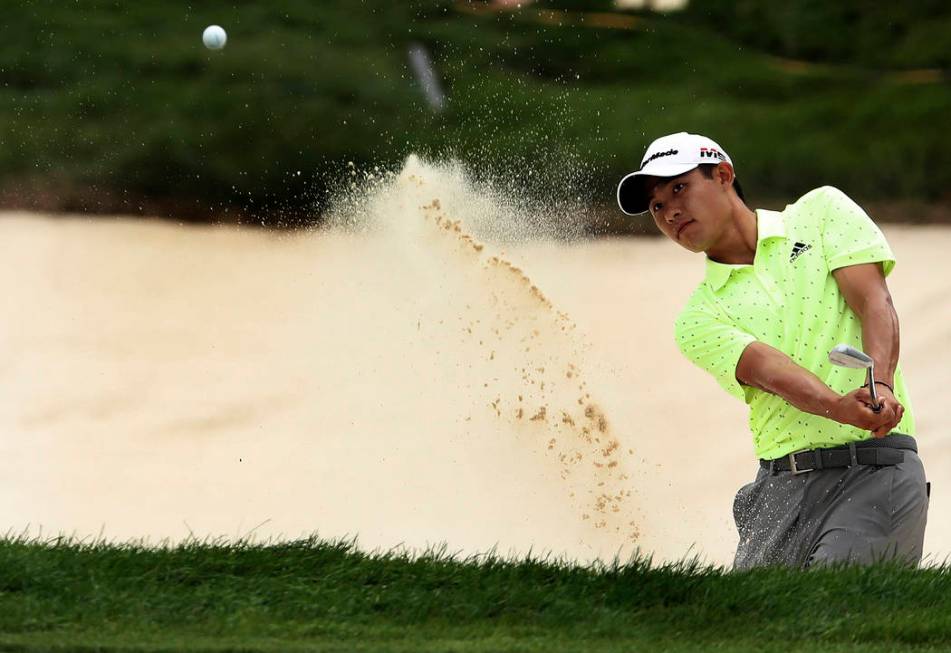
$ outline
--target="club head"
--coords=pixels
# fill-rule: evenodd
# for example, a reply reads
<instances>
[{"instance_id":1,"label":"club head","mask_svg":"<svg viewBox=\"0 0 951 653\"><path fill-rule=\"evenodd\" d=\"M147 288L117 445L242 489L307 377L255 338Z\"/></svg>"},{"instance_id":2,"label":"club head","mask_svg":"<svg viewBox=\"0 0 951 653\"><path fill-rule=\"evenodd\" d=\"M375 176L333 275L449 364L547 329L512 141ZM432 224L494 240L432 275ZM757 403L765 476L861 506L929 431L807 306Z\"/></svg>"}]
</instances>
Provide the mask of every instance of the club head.
<instances>
[{"instance_id":1,"label":"club head","mask_svg":"<svg viewBox=\"0 0 951 653\"><path fill-rule=\"evenodd\" d=\"M848 345L843 344L839 344L832 349L829 354L829 358L832 363L840 366L859 369L864 368L869 368L873 366L873 359L863 352Z\"/></svg>"}]
</instances>

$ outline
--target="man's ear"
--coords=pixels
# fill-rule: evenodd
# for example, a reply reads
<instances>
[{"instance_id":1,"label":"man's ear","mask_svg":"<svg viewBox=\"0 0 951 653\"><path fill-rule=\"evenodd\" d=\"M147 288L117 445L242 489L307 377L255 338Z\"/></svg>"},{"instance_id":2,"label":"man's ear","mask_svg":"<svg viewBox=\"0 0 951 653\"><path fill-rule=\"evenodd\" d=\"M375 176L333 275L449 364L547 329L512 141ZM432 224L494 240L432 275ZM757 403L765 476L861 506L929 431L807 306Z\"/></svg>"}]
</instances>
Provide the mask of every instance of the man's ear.
<instances>
[{"instance_id":1,"label":"man's ear","mask_svg":"<svg viewBox=\"0 0 951 653\"><path fill-rule=\"evenodd\" d=\"M727 187L731 186L735 177L735 173L731 165L725 162L720 162L715 170L716 178L720 183Z\"/></svg>"}]
</instances>

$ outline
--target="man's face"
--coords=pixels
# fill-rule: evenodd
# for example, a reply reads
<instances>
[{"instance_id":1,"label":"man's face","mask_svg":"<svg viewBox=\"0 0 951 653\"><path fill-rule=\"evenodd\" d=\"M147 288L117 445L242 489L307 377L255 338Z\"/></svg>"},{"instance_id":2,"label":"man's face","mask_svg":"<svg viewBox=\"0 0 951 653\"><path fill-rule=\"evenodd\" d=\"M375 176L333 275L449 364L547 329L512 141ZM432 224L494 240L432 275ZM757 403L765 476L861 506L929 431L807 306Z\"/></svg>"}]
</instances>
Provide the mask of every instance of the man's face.
<instances>
[{"instance_id":1,"label":"man's face","mask_svg":"<svg viewBox=\"0 0 951 653\"><path fill-rule=\"evenodd\" d=\"M730 215L731 207L728 190L732 180L731 170L723 171L718 168L713 170L713 179L708 178L697 168L674 178L650 177L646 183L650 199L649 210L657 226L667 237L693 252L705 251L717 241Z\"/></svg>"}]
</instances>

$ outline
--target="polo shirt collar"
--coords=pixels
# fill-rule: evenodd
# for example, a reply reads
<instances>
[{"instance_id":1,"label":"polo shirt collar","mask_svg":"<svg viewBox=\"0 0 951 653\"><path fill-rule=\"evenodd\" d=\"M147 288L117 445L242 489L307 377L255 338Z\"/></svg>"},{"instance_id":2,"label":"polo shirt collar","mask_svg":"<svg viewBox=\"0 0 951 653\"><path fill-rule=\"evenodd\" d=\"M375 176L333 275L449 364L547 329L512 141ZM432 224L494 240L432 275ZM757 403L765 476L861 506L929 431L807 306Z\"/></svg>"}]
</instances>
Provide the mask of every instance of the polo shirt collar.
<instances>
[{"instance_id":1,"label":"polo shirt collar","mask_svg":"<svg viewBox=\"0 0 951 653\"><path fill-rule=\"evenodd\" d=\"M774 238L785 238L785 228L782 213L764 209L757 209L757 255L759 255L763 241ZM724 264L706 258L706 272L704 282L714 291L718 291L728 280L733 271L748 266L740 264Z\"/></svg>"}]
</instances>

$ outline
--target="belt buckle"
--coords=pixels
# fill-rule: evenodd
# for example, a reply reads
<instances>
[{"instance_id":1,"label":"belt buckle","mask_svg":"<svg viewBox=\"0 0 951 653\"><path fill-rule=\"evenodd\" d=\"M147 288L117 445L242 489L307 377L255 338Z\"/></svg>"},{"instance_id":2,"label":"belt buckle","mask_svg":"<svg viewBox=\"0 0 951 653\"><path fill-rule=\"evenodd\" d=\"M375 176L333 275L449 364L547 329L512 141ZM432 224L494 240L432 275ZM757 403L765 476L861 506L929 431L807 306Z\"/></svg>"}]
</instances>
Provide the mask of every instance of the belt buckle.
<instances>
[{"instance_id":1,"label":"belt buckle","mask_svg":"<svg viewBox=\"0 0 951 653\"><path fill-rule=\"evenodd\" d=\"M793 475L797 475L803 473L814 471L815 467L811 468L803 469L798 468L796 462L795 457L797 454L804 453L811 450L804 449L799 451L793 452L788 455L790 463L790 468Z\"/></svg>"}]
</instances>

